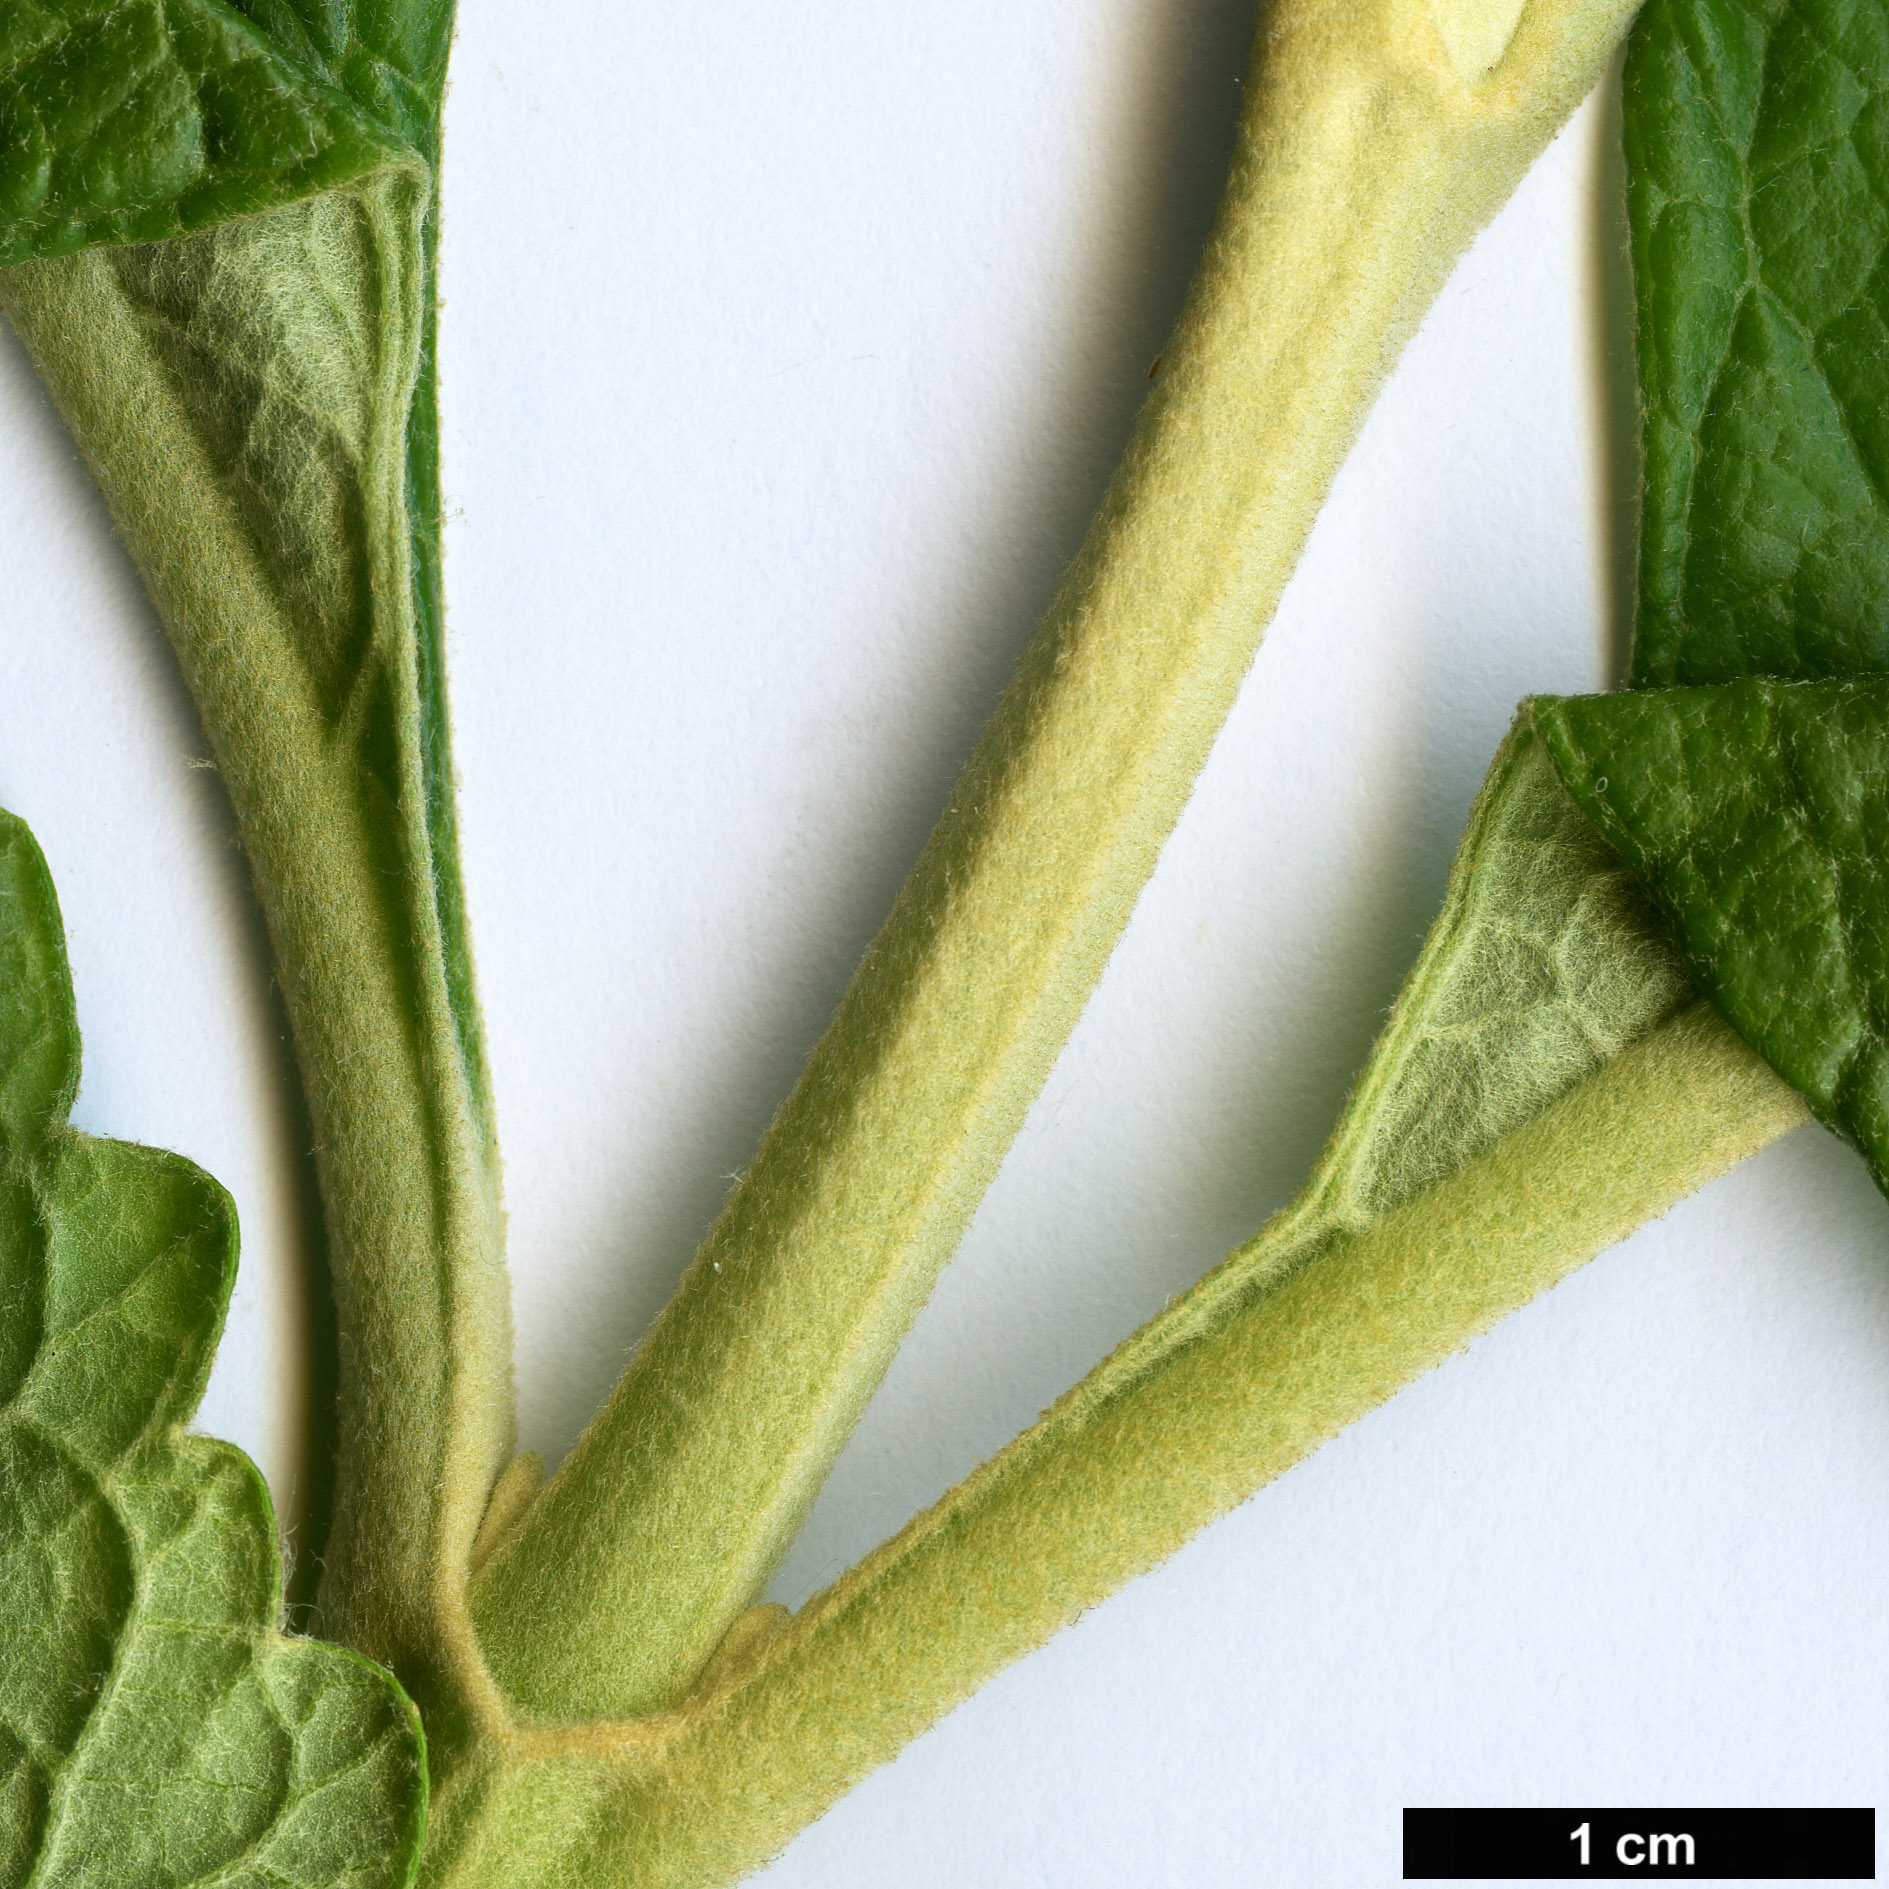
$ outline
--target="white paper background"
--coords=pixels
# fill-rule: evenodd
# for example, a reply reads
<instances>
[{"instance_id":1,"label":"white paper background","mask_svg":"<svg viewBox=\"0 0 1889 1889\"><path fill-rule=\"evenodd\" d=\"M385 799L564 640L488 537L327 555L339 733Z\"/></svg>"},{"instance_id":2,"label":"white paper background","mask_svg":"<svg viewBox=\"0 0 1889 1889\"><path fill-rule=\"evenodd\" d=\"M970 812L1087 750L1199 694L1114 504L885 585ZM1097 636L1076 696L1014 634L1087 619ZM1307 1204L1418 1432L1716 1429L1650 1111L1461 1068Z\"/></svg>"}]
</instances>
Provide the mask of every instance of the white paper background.
<instances>
[{"instance_id":1,"label":"white paper background","mask_svg":"<svg viewBox=\"0 0 1889 1889\"><path fill-rule=\"evenodd\" d=\"M443 350L451 649L467 877L508 1164L523 1442L559 1455L660 1303L844 986L1077 540L1121 444L1206 229L1237 110L1252 0L1055 0L898 10L857 0L670 10L465 4L449 108ZM1362 1884L1396 1881L1400 1806L1418 1803L1875 1803L1889 1750L1882 1570L1889 1564L1889 1213L1854 1156L1814 1129L1756 1159L1502 1326L963 1707L796 1842L769 1885ZM974 1464L1286 1198L1316 1150L1434 909L1469 800L1519 695L1605 686L1617 665L1618 272L1603 110L1586 110L1457 273L1366 428L1173 845L1041 1103L776 1584L795 1603ZM0 346L0 543L10 608L0 647L0 797L40 833L63 897L87 1046L82 1125L183 1149L232 1187L245 1220L245 1272L202 1422L253 1449L292 1510L302 1416L307 1145L258 923L201 732L100 505L15 345Z\"/></svg>"}]
</instances>

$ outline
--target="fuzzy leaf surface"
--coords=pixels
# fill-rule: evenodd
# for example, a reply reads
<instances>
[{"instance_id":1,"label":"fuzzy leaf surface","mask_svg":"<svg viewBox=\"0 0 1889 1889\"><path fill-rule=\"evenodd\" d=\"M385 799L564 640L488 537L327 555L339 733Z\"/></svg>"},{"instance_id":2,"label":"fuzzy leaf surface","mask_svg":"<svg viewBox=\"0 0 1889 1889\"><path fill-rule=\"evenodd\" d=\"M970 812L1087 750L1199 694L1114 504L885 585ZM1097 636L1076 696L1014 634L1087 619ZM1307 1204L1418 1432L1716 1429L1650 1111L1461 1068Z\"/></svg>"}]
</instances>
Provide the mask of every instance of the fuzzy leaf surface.
<instances>
[{"instance_id":1,"label":"fuzzy leaf surface","mask_svg":"<svg viewBox=\"0 0 1889 1889\"><path fill-rule=\"evenodd\" d=\"M268 1494L254 1466L233 1446L185 1432L203 1390L235 1271L234 1205L215 1182L178 1156L76 1133L66 1122L78 1081L78 1038L58 910L44 862L23 824L0 813L0 1507L0 1884L41 1889L176 1889L212 1883L258 1889L398 1889L417 1867L427 1809L424 1752L417 1715L391 1676L352 1654L280 1634L280 1556Z\"/></svg>"},{"instance_id":2,"label":"fuzzy leaf surface","mask_svg":"<svg viewBox=\"0 0 1889 1889\"><path fill-rule=\"evenodd\" d=\"M468 1054L479 1055L472 966L459 875L446 697L436 356L437 202L430 204L421 231L420 353L406 429L406 492L425 815L433 865L435 911L452 999ZM455 11L453 0L375 0L369 4L337 5L331 0L234 0L244 13L303 64L392 131L438 172L440 118Z\"/></svg>"}]
</instances>

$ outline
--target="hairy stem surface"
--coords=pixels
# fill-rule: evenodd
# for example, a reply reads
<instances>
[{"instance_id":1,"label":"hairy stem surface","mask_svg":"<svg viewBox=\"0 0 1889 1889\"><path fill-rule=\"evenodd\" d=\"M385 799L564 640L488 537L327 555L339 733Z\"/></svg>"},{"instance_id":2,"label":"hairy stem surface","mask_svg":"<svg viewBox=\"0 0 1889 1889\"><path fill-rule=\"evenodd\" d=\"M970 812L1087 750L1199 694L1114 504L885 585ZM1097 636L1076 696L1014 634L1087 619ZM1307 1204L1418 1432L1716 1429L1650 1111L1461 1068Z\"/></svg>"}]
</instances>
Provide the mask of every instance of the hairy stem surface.
<instances>
[{"instance_id":1,"label":"hairy stem surface","mask_svg":"<svg viewBox=\"0 0 1889 1889\"><path fill-rule=\"evenodd\" d=\"M0 305L21 335L98 477L176 646L231 797L271 935L314 1126L341 1337L338 1487L320 1602L323 1631L391 1665L425 1705L476 1711L482 1682L463 1603L465 1562L510 1429L509 1335L495 1154L473 1017L452 977L464 944L441 930L458 892L430 817L414 615L406 431L425 321L420 233L429 183L419 166L172 243L25 264L0 279Z\"/></svg>"},{"instance_id":2,"label":"hairy stem surface","mask_svg":"<svg viewBox=\"0 0 1889 1889\"><path fill-rule=\"evenodd\" d=\"M1124 1346L1006 1449L793 1618L756 1617L751 1642L711 1668L698 1702L641 1724L522 1733L449 1779L423 1880L460 1889L596 1880L649 1889L708 1889L752 1868L945 1710L1416 1376L1686 1193L1809 1117L1801 1099L1702 1001L1684 1009L1457 1173L1364 1230L1305 1243L1302 1214L1289 1211Z\"/></svg>"},{"instance_id":3,"label":"hairy stem surface","mask_svg":"<svg viewBox=\"0 0 1889 1889\"><path fill-rule=\"evenodd\" d=\"M1460 252L1595 79L1631 10L1620 0L1533 0L1525 7L1466 0L1284 0L1266 11L1231 181L1202 267L1122 466L1045 622L838 1013L667 1309L560 1473L482 1569L473 1596L480 1633L498 1678L521 1710L547 1718L626 1717L672 1705L768 1579L989 1181L1093 985L1191 789L1335 472L1387 370Z\"/></svg>"}]
</instances>

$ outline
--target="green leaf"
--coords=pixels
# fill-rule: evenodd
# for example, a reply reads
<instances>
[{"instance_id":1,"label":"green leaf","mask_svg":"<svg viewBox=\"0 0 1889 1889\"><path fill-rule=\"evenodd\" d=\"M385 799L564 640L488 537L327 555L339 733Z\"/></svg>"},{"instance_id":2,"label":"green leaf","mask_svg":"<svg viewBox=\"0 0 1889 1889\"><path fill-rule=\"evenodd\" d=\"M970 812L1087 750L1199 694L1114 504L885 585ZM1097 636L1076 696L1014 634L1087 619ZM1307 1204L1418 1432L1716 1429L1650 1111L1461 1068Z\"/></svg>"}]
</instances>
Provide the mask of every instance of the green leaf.
<instances>
[{"instance_id":1,"label":"green leaf","mask_svg":"<svg viewBox=\"0 0 1889 1889\"><path fill-rule=\"evenodd\" d=\"M248 216L342 185L409 158L398 137L292 57L224 0L19 0L0 15L0 264L67 253L97 243L151 242Z\"/></svg>"},{"instance_id":2,"label":"green leaf","mask_svg":"<svg viewBox=\"0 0 1889 1889\"><path fill-rule=\"evenodd\" d=\"M232 1446L185 1432L203 1390L233 1280L237 1240L233 1204L213 1180L176 1155L79 1134L65 1123L78 1081L78 1038L57 905L42 856L22 823L0 813L0 1554L0 1884L173 1889L200 1883L365 1888L409 1882L423 1843L427 1784L418 1716L391 1676L358 1657L275 1631L281 1603L279 1549L267 1491L253 1466Z\"/></svg>"},{"instance_id":3,"label":"green leaf","mask_svg":"<svg viewBox=\"0 0 1889 1889\"><path fill-rule=\"evenodd\" d=\"M454 16L453 0L380 0L374 4L335 5L332 0L233 0L234 4L282 47L433 161L437 155L438 125Z\"/></svg>"},{"instance_id":4,"label":"green leaf","mask_svg":"<svg viewBox=\"0 0 1889 1889\"><path fill-rule=\"evenodd\" d=\"M1889 669L1889 406L1883 399L1883 361L1889 357L1889 13L1873 0L1652 0L1635 31L1627 70L1625 119L1645 447L1640 600L1630 681L1636 685L1705 684L1754 675L1810 679Z\"/></svg>"},{"instance_id":5,"label":"green leaf","mask_svg":"<svg viewBox=\"0 0 1889 1889\"><path fill-rule=\"evenodd\" d=\"M1654 0L1634 34L1626 78L1626 134L1646 462L1639 613L1628 693L1536 704L1536 717L1561 775L1585 813L1655 891L1697 980L1751 1044L1865 1155L1879 1184L1889 1189L1889 909L1879 860L1889 839L1889 684L1872 679L1889 666L1889 425L1883 410L1883 361L1889 358L1889 12L1850 0Z\"/></svg>"},{"instance_id":6,"label":"green leaf","mask_svg":"<svg viewBox=\"0 0 1889 1889\"><path fill-rule=\"evenodd\" d=\"M1818 1115L1861 1148L1879 1184L1889 1191L1889 794L1889 680L1778 684L1756 679L1720 686L1539 703L1536 717L1563 778L1594 825L1654 888L1701 983L1731 1022L1810 1102Z\"/></svg>"}]
</instances>

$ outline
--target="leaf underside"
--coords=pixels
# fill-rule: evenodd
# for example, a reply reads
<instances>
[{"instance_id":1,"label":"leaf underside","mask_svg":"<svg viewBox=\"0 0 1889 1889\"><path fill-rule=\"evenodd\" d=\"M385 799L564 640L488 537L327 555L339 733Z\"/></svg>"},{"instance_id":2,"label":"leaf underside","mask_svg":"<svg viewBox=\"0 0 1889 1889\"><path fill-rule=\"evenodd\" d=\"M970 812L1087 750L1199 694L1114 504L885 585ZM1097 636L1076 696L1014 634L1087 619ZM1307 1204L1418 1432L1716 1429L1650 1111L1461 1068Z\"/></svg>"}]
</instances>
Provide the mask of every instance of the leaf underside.
<instances>
[{"instance_id":1,"label":"leaf underside","mask_svg":"<svg viewBox=\"0 0 1889 1889\"><path fill-rule=\"evenodd\" d=\"M391 724L414 726L429 859L426 925L439 936L462 1055L483 1106L484 1073L458 869L444 685L434 304L436 217L431 188L453 11L449 0L337 6L322 0L23 0L0 13L0 267L110 245L119 291L166 353L210 449L228 459L232 486L275 573L322 700L386 784L400 771ZM371 211L401 177L419 205L391 247ZM403 570L369 570L375 538L393 527L403 539ZM397 488L378 491L373 460L390 457L374 423L396 428ZM395 349L411 358L390 378L385 357ZM394 300L410 304L398 326L387 311Z\"/></svg>"},{"instance_id":2,"label":"leaf underside","mask_svg":"<svg viewBox=\"0 0 1889 1889\"><path fill-rule=\"evenodd\" d=\"M78 1082L78 1039L57 906L42 857L22 823L0 816L0 1884L52 1889L178 1889L194 1884L397 1889L416 1867L425 1823L425 1770L418 1716L390 1676L351 1654L279 1633L280 1563L273 1512L258 1472L234 1446L187 1433L220 1331L237 1255L234 1209L223 1189L179 1156L76 1133L66 1121Z\"/></svg>"}]
</instances>

